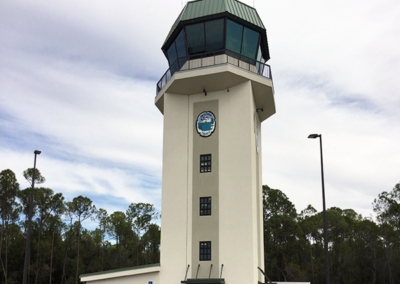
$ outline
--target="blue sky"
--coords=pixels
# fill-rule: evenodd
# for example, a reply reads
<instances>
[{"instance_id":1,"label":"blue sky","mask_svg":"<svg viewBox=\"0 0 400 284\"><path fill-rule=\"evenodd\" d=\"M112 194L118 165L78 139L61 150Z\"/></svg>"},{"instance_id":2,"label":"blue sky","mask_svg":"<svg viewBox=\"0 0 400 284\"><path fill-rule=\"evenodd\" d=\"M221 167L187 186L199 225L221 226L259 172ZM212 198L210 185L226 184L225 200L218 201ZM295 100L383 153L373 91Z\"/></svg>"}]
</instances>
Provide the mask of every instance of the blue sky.
<instances>
[{"instance_id":1,"label":"blue sky","mask_svg":"<svg viewBox=\"0 0 400 284\"><path fill-rule=\"evenodd\" d=\"M33 166L33 150L41 150L37 165L48 181L43 185L63 194L69 200L78 195L89 196L98 207L105 208L108 212L125 211L131 202L150 202L161 210L162 152L163 117L154 104L156 84L169 66L160 49L170 28L182 9L182 1L92 1L18 1L0 0L0 170L9 168L15 172L22 188L29 186L22 176L23 170ZM263 166L263 183L282 190L295 204L298 212L311 203L317 210L322 210L318 140L306 139L310 133L322 133L323 139L327 207L352 208L367 217L372 213L372 202L380 192L391 190L400 180L400 45L400 2L393 0L289 1L255 1L255 6L266 27L269 43L277 113L264 122L262 128ZM242 1L252 7L254 1Z\"/></svg>"}]
</instances>

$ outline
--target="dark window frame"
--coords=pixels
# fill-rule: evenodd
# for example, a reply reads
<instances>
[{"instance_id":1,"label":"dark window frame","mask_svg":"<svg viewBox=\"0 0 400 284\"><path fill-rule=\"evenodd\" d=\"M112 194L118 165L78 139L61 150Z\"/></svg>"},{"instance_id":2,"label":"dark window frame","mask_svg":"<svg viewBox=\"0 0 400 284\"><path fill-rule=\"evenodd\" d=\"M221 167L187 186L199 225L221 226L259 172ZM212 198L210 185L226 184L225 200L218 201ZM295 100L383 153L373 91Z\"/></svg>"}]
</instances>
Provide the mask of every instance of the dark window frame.
<instances>
[{"instance_id":1,"label":"dark window frame","mask_svg":"<svg viewBox=\"0 0 400 284\"><path fill-rule=\"evenodd\" d=\"M207 173L212 172L212 154L203 154L205 155L200 155L200 156L199 167L200 165L199 172L202 173ZM202 162L205 163L207 160L207 164L204 164L202 166ZM202 160L202 156L203 157L207 158ZM209 160L209 164L208 162Z\"/></svg>"},{"instance_id":2,"label":"dark window frame","mask_svg":"<svg viewBox=\"0 0 400 284\"><path fill-rule=\"evenodd\" d=\"M212 246L211 245L211 241L200 241L199 244L199 261L211 261L211 250ZM203 251L206 250L208 251Z\"/></svg>"},{"instance_id":3,"label":"dark window frame","mask_svg":"<svg viewBox=\"0 0 400 284\"><path fill-rule=\"evenodd\" d=\"M241 22L226 16L227 15L223 15L223 16L201 22L192 21L191 23L184 24L182 28L184 39L186 50L186 56L187 60L180 60L184 57L179 57L176 44L176 40L179 35L179 33L171 44L175 44L175 49L180 69L184 63L180 63L189 60L196 59L206 57L211 54L217 55L220 54L225 54L254 65L257 60L258 54L258 48L262 42L262 37L261 32L254 28ZM222 28L223 34L223 48L219 50L207 51L207 38L206 23L213 21L221 20L222 18L223 22ZM187 27L195 24L202 24L204 46L203 47L203 51L190 54L189 55L189 51ZM243 54L243 41L244 37L245 29L248 29L258 33L258 42L257 47L254 58ZM241 26L241 33L239 41L240 43L239 50L237 51L227 48L227 39L228 21L230 21ZM263 64L267 61L260 60ZM169 51L166 49L166 53ZM260 57L264 59L262 55ZM170 65L171 67L171 63L169 60ZM169 59L167 55L168 61Z\"/></svg>"},{"instance_id":4,"label":"dark window frame","mask_svg":"<svg viewBox=\"0 0 400 284\"><path fill-rule=\"evenodd\" d=\"M211 216L212 212L212 197L210 196L206 197L200 197L200 201L199 214L201 216ZM203 205L205 206L202 206Z\"/></svg>"}]
</instances>

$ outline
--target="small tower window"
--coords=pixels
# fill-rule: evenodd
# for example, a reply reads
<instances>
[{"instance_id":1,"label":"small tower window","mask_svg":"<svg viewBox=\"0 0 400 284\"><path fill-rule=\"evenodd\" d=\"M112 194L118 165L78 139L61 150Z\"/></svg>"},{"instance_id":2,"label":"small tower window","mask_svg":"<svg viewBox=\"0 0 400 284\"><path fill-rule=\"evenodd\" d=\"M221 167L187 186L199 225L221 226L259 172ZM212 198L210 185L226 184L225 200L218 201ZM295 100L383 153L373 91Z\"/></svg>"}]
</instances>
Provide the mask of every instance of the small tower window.
<instances>
[{"instance_id":1,"label":"small tower window","mask_svg":"<svg viewBox=\"0 0 400 284\"><path fill-rule=\"evenodd\" d=\"M204 155L200 155L200 173L209 172L211 172L211 154L208 154Z\"/></svg>"},{"instance_id":2,"label":"small tower window","mask_svg":"<svg viewBox=\"0 0 400 284\"><path fill-rule=\"evenodd\" d=\"M200 216L207 216L211 215L211 197L200 197Z\"/></svg>"},{"instance_id":3,"label":"small tower window","mask_svg":"<svg viewBox=\"0 0 400 284\"><path fill-rule=\"evenodd\" d=\"M206 241L208 242L200 242L200 261L210 261L211 259L211 241Z\"/></svg>"}]
</instances>

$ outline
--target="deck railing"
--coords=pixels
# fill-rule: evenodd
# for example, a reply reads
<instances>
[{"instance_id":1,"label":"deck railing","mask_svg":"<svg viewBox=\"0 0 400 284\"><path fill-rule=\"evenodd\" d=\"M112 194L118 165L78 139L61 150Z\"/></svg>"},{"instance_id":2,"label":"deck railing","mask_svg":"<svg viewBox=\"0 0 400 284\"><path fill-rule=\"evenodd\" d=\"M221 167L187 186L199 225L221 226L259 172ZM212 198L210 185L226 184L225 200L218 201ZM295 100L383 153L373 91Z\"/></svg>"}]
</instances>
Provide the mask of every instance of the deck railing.
<instances>
[{"instance_id":1,"label":"deck railing","mask_svg":"<svg viewBox=\"0 0 400 284\"><path fill-rule=\"evenodd\" d=\"M206 67L210 66L226 64L230 64L236 66L240 68L254 73L272 80L271 68L268 64L249 58L237 53L233 52L229 50L221 51L213 53L208 53L200 55L184 57L177 58L167 71L164 74L158 82L157 85L156 95L166 86L175 72L188 70Z\"/></svg>"}]
</instances>

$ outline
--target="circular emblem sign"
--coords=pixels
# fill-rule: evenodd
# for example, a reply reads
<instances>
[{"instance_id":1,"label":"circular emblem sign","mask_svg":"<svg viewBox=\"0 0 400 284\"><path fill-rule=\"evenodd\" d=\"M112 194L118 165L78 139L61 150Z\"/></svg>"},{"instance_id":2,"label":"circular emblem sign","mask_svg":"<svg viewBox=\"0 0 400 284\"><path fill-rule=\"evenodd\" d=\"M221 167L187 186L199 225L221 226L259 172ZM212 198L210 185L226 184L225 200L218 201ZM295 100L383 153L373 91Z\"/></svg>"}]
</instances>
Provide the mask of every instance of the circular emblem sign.
<instances>
[{"instance_id":1,"label":"circular emblem sign","mask_svg":"<svg viewBox=\"0 0 400 284\"><path fill-rule=\"evenodd\" d=\"M199 135L203 137L207 137L211 136L215 129L216 124L215 117L213 113L209 111L201 112L197 119L196 124L196 128Z\"/></svg>"}]
</instances>

